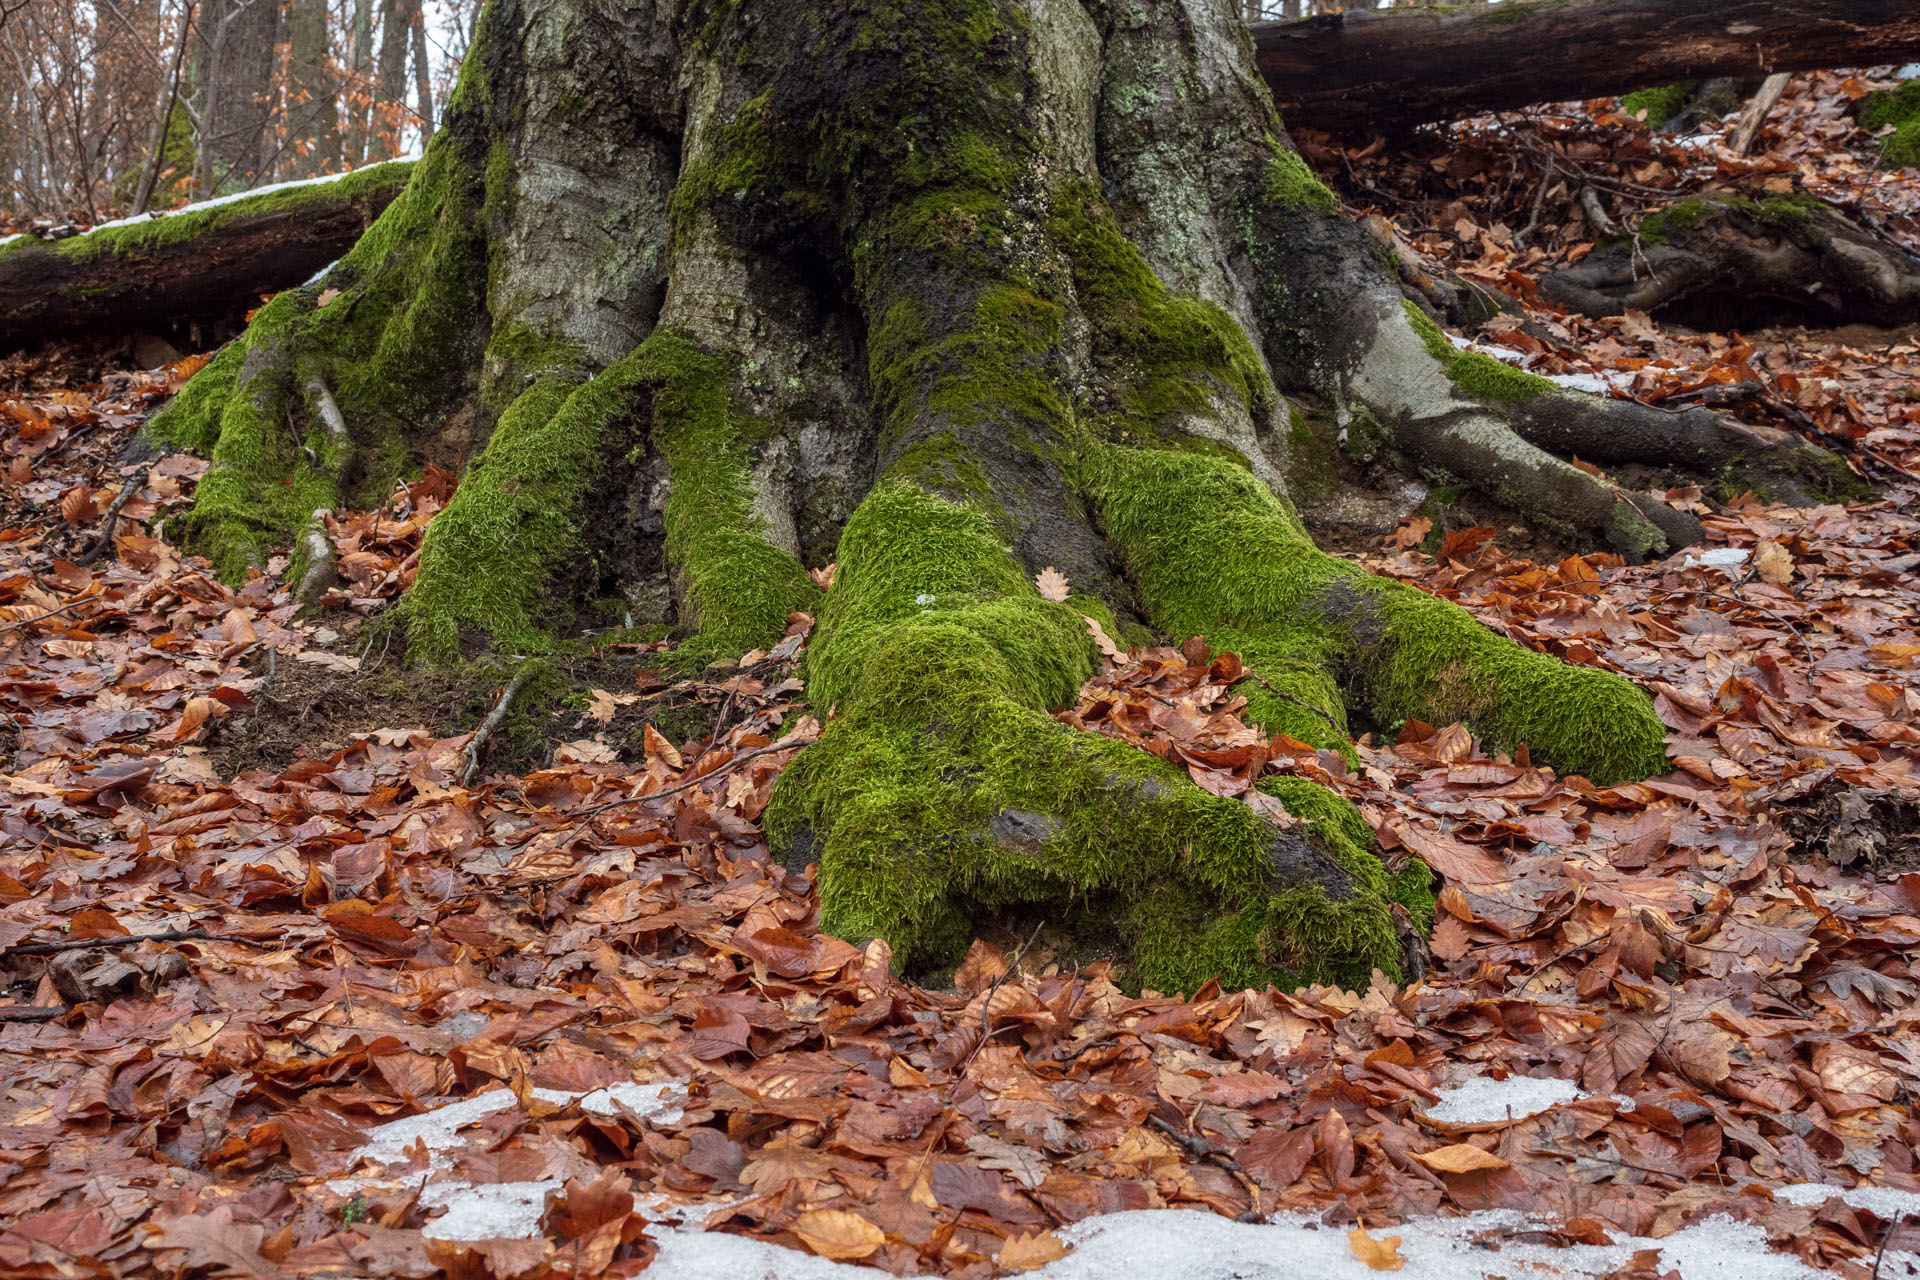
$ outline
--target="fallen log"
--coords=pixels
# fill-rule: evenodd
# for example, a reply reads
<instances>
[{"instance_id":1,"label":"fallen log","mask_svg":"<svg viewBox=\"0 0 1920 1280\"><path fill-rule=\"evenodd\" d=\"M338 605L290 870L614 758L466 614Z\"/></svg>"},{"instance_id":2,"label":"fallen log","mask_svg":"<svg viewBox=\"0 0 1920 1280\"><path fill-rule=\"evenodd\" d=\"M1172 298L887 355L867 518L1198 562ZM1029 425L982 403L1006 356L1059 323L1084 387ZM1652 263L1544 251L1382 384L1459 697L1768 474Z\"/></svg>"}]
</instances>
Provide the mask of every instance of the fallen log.
<instances>
[{"instance_id":1,"label":"fallen log","mask_svg":"<svg viewBox=\"0 0 1920 1280\"><path fill-rule=\"evenodd\" d=\"M1920 58L1920 0L1522 0L1493 5L1353 11L1252 26L1257 62L1288 124L1327 129L1363 127L1387 131L1426 122L1544 102L1610 96L1644 86L1719 76L1751 76L1843 66L1877 65Z\"/></svg>"},{"instance_id":2,"label":"fallen log","mask_svg":"<svg viewBox=\"0 0 1920 1280\"><path fill-rule=\"evenodd\" d=\"M1753 329L1782 324L1838 325L1856 322L1894 328L1920 320L1920 259L1874 230L1849 219L1833 207L1804 196L1785 196L1763 201L1713 195L1682 200L1601 243L1578 263L1547 274L1541 282L1541 294L1560 306L1592 316L1618 315L1631 308L1703 330Z\"/></svg>"},{"instance_id":3,"label":"fallen log","mask_svg":"<svg viewBox=\"0 0 1920 1280\"><path fill-rule=\"evenodd\" d=\"M260 296L300 283L344 253L406 185L412 163L401 160L368 167L333 179L285 185L167 213L147 215L50 242L26 234L0 244L0 350L12 350L71 334L177 333L197 321L238 319L232 313Z\"/></svg>"}]
</instances>

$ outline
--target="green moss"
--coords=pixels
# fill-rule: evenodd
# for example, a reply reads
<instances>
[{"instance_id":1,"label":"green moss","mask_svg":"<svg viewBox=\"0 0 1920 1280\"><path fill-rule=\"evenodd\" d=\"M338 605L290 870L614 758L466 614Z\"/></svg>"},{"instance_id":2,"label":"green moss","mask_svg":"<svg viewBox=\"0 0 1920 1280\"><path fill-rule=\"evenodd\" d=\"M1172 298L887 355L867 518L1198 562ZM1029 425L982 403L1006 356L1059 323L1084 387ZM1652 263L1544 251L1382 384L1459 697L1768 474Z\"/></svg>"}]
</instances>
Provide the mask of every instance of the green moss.
<instances>
[{"instance_id":1,"label":"green moss","mask_svg":"<svg viewBox=\"0 0 1920 1280\"><path fill-rule=\"evenodd\" d=\"M1167 291L1131 241L1122 234L1092 186L1074 182L1058 193L1048 231L1053 243L1069 256L1079 304L1094 330L1096 355L1112 353L1101 371L1109 399L1093 407L1104 434L1114 438L1145 439L1173 438L1181 416L1214 412L1216 396L1231 396L1257 417L1267 414L1279 398L1264 364L1239 324L1216 305Z\"/></svg>"},{"instance_id":2,"label":"green moss","mask_svg":"<svg viewBox=\"0 0 1920 1280\"><path fill-rule=\"evenodd\" d=\"M1429 352L1442 366L1447 377L1469 396L1484 401L1509 401L1529 398L1558 389L1553 382L1478 352L1462 351L1454 346L1440 328L1410 300L1402 300L1410 323L1422 339Z\"/></svg>"},{"instance_id":3,"label":"green moss","mask_svg":"<svg viewBox=\"0 0 1920 1280\"><path fill-rule=\"evenodd\" d=\"M1338 212L1339 202L1333 192L1326 187L1298 153L1270 138L1273 154L1265 169L1266 196L1270 200L1296 211L1332 214Z\"/></svg>"},{"instance_id":4,"label":"green moss","mask_svg":"<svg viewBox=\"0 0 1920 1280\"><path fill-rule=\"evenodd\" d=\"M1623 111L1644 121L1652 129L1661 129L1692 101L1697 88L1696 82L1686 81L1673 84L1638 90L1624 95L1620 101Z\"/></svg>"},{"instance_id":5,"label":"green moss","mask_svg":"<svg viewBox=\"0 0 1920 1280\"><path fill-rule=\"evenodd\" d=\"M864 502L842 537L840 571L806 661L810 696L837 711L825 735L782 775L768 812L768 831L780 848L808 835L820 862L822 927L851 939L887 936L902 964L915 971L953 962L973 934L975 915L1025 907L1064 917L1090 899L1119 920L1139 982L1162 989L1193 988L1214 975L1238 985L1366 975L1375 965L1394 971L1396 950L1382 899L1368 892L1364 913L1343 902L1318 909L1295 890L1277 895L1269 886L1275 830L1242 804L1208 795L1163 761L1117 741L1069 731L1045 711L1072 698L1093 668L1094 651L1077 609L1042 600L986 515L899 482L887 482ZM1362 913L1381 927L1360 928Z\"/></svg>"},{"instance_id":6,"label":"green moss","mask_svg":"<svg viewBox=\"0 0 1920 1280\"><path fill-rule=\"evenodd\" d=\"M484 453L470 466L448 507L429 526L422 545L419 576L400 606L414 650L431 663L456 660L469 636L484 637L495 648L509 652L539 651L549 647L555 604L546 598L550 581L567 570L582 551L582 501L602 460L602 440L616 420L633 411L641 391L640 374L629 359L582 386L578 378L545 375L512 402L499 421Z\"/></svg>"},{"instance_id":7,"label":"green moss","mask_svg":"<svg viewBox=\"0 0 1920 1280\"><path fill-rule=\"evenodd\" d=\"M1862 100L1856 118L1863 128L1876 132L1892 127L1892 131L1882 138L1879 145L1881 162L1886 167L1920 166L1920 80L1906 82L1896 89L1877 92Z\"/></svg>"},{"instance_id":8,"label":"green moss","mask_svg":"<svg viewBox=\"0 0 1920 1280\"><path fill-rule=\"evenodd\" d=\"M1291 511L1243 470L1202 457L1162 450L1113 448L1100 466L1095 495L1102 523L1125 558L1131 579L1158 626L1171 635L1244 633L1269 637L1283 654L1336 671L1378 724L1415 716L1438 723L1462 719L1501 749L1528 744L1535 759L1606 782L1665 771L1664 731L1646 694L1624 678L1526 650L1484 628L1462 609L1407 585L1383 580L1316 550Z\"/></svg>"},{"instance_id":9,"label":"green moss","mask_svg":"<svg viewBox=\"0 0 1920 1280\"><path fill-rule=\"evenodd\" d=\"M767 541L764 523L756 514L748 461L749 447L771 431L738 410L734 397L738 374L730 358L704 351L683 333L662 329L637 350L638 372L652 385L653 445L669 464L673 481L665 511L668 557L679 579L687 630L698 631L701 645L715 656L731 656L778 641L792 612L817 608L820 592L796 558Z\"/></svg>"}]
</instances>

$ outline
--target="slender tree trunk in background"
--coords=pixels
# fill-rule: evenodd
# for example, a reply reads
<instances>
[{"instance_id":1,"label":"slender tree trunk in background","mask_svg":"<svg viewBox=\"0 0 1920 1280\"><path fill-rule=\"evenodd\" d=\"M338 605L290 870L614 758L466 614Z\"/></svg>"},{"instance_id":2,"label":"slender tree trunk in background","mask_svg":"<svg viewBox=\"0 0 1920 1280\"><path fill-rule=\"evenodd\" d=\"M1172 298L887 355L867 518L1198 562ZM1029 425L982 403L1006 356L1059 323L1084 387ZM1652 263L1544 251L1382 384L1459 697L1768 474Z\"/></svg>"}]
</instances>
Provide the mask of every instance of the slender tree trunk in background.
<instances>
[{"instance_id":1,"label":"slender tree trunk in background","mask_svg":"<svg viewBox=\"0 0 1920 1280\"><path fill-rule=\"evenodd\" d=\"M420 124L422 148L431 136L434 128L434 108L431 85L431 70L423 8L416 2L410 20L416 101Z\"/></svg>"},{"instance_id":2,"label":"slender tree trunk in background","mask_svg":"<svg viewBox=\"0 0 1920 1280\"><path fill-rule=\"evenodd\" d=\"M345 143L345 158L349 166L363 164L367 154L368 117L371 97L372 47L372 0L353 0L350 66L352 88L347 101L348 122Z\"/></svg>"},{"instance_id":3,"label":"slender tree trunk in background","mask_svg":"<svg viewBox=\"0 0 1920 1280\"><path fill-rule=\"evenodd\" d=\"M166 142L179 92L181 72L191 35L196 4L187 2L182 9L170 67L157 96L154 125L147 151L147 159L131 208L133 214L145 212L151 202L164 160Z\"/></svg>"},{"instance_id":4,"label":"slender tree trunk in background","mask_svg":"<svg viewBox=\"0 0 1920 1280\"><path fill-rule=\"evenodd\" d=\"M1463 720L1497 746L1606 781L1665 770L1664 730L1647 696L1623 678L1521 649L1438 598L1317 550L1294 503L1341 492L1335 449L1379 449L1472 486L1565 536L1650 556L1699 537L1694 517L1568 464L1565 455L1769 475L1777 492L1853 481L1832 455L1721 418L1586 397L1455 348L1401 288L1393 261L1295 154L1256 70L1241 0L729 0L493 0L435 135L406 190L326 278L280 294L151 426L155 437L212 458L187 524L193 542L235 580L293 538L315 507L378 501L407 459L463 467L459 490L430 527L400 617L413 662L451 665L478 651L539 653L608 615L673 627L683 668L777 642L797 612L818 618L803 671L826 732L784 772L766 815L769 841L793 867L817 861L823 926L853 939L885 935L908 971L955 960L982 916L1016 910L1123 957L1138 981L1162 990L1399 972L1400 939L1432 918L1426 868L1375 857L1365 819L1325 789L1285 780L1247 801L1208 794L1158 758L1055 721L1099 660L1094 637L1205 639L1240 656L1254 722L1335 753L1348 726ZM1063 572L1072 594L1042 596L1035 573ZM402 50L410 9L388 15L388 41ZM824 597L807 571L832 562L838 571Z\"/></svg>"},{"instance_id":5,"label":"slender tree trunk in background","mask_svg":"<svg viewBox=\"0 0 1920 1280\"><path fill-rule=\"evenodd\" d=\"M390 158L399 153L399 137L404 121L406 67L410 44L411 15L415 7L411 0L381 0L381 33L376 84L371 116L370 155L376 158Z\"/></svg>"},{"instance_id":6,"label":"slender tree trunk in background","mask_svg":"<svg viewBox=\"0 0 1920 1280\"><path fill-rule=\"evenodd\" d=\"M265 164L264 145L275 73L275 47L279 29L278 0L207 0L200 25L204 41L195 75L201 94L197 188L202 198L220 193L215 188L251 185L260 175Z\"/></svg>"},{"instance_id":7,"label":"slender tree trunk in background","mask_svg":"<svg viewBox=\"0 0 1920 1280\"><path fill-rule=\"evenodd\" d=\"M286 170L292 177L305 177L338 169L340 160L340 134L335 80L329 63L328 0L291 0L288 10L289 60L286 114Z\"/></svg>"}]
</instances>

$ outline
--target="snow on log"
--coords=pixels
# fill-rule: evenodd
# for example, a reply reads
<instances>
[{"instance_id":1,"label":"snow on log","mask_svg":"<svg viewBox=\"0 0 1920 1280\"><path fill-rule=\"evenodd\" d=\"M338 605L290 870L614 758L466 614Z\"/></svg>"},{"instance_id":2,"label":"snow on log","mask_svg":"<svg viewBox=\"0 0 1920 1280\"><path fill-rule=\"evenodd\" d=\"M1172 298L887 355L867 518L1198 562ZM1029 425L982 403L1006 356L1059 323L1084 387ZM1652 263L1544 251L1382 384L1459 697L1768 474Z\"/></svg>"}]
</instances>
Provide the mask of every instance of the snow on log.
<instances>
[{"instance_id":1,"label":"snow on log","mask_svg":"<svg viewBox=\"0 0 1920 1280\"><path fill-rule=\"evenodd\" d=\"M1843 66L1877 65L1920 58L1920 0L1514 0L1498 4L1354 11L1252 26L1258 64L1288 124L1333 129L1359 126L1386 129L1541 102L1608 96L1650 85L1720 76L1751 76Z\"/></svg>"},{"instance_id":2,"label":"snow on log","mask_svg":"<svg viewBox=\"0 0 1920 1280\"><path fill-rule=\"evenodd\" d=\"M52 242L19 235L0 244L0 351L72 334L174 330L186 322L227 317L262 294L297 285L343 254L405 186L413 165L394 161L324 178L284 184L96 227L87 233Z\"/></svg>"}]
</instances>

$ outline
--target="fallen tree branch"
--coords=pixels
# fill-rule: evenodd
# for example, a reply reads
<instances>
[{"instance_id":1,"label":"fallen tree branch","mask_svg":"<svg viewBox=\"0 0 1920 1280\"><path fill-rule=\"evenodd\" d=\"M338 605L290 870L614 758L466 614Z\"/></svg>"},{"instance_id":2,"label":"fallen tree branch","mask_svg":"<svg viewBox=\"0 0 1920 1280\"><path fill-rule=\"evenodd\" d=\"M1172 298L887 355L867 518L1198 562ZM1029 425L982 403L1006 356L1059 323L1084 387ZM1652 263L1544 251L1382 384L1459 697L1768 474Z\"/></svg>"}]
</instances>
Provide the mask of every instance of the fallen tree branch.
<instances>
[{"instance_id":1,"label":"fallen tree branch","mask_svg":"<svg viewBox=\"0 0 1920 1280\"><path fill-rule=\"evenodd\" d=\"M161 942L192 940L225 941L259 945L259 940L238 935L213 934L200 928L151 933L31 944L20 944L0 949L0 955L47 955L80 950L113 948L152 941Z\"/></svg>"},{"instance_id":2,"label":"fallen tree branch","mask_svg":"<svg viewBox=\"0 0 1920 1280\"><path fill-rule=\"evenodd\" d=\"M1920 57L1920 0L1624 0L1511 0L1497 5L1347 11L1292 22L1252 24L1257 63L1289 125L1386 130L1542 102L1612 96L1647 85L1899 62Z\"/></svg>"},{"instance_id":3,"label":"fallen tree branch","mask_svg":"<svg viewBox=\"0 0 1920 1280\"><path fill-rule=\"evenodd\" d=\"M50 243L27 235L0 247L0 351L77 333L167 332L193 321L232 318L261 295L300 284L346 251L405 186L411 171L410 162L387 162L333 180L262 190L238 199L144 217Z\"/></svg>"}]
</instances>

